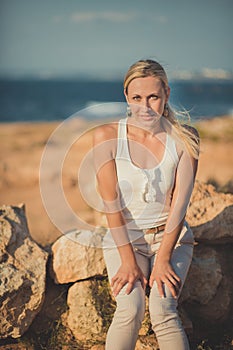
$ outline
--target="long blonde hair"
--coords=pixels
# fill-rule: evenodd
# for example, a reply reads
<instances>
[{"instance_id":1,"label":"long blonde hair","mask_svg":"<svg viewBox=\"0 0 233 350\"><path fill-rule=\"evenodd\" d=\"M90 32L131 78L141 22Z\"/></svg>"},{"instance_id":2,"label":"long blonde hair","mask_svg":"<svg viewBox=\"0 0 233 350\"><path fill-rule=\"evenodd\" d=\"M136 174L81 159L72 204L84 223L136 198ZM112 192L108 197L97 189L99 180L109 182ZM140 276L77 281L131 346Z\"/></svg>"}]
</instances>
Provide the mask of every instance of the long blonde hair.
<instances>
[{"instance_id":1,"label":"long blonde hair","mask_svg":"<svg viewBox=\"0 0 233 350\"><path fill-rule=\"evenodd\" d=\"M187 148L190 155L197 159L199 155L199 136L195 128L191 126L186 124L182 124L177 118L177 116L186 116L190 122L190 117L188 112L178 112L171 108L171 107L167 102L166 110L166 114L164 109L163 117L168 121L172 128L172 131L171 131L175 138L177 138L182 141ZM165 92L166 94L168 90L168 79L165 71L163 67L157 62L153 60L147 59L149 60L140 60L135 63L130 67L125 76L124 83L124 89L127 95L128 91L128 87L131 81L137 78L142 78L152 76L160 79Z\"/></svg>"}]
</instances>

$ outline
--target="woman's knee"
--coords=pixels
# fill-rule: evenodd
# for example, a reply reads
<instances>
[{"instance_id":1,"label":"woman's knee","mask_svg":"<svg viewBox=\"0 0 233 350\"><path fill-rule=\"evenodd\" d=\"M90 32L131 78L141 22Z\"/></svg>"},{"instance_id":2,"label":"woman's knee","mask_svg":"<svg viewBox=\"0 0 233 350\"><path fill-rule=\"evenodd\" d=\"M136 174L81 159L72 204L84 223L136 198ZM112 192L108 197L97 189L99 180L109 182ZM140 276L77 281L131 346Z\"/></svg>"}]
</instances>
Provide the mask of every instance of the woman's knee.
<instances>
[{"instance_id":1,"label":"woman's knee","mask_svg":"<svg viewBox=\"0 0 233 350\"><path fill-rule=\"evenodd\" d=\"M136 282L135 286L129 295L126 295L124 291L118 295L116 299L117 303L117 307L116 312L117 316L121 318L127 319L127 322L134 321L132 320L136 319L141 322L143 320L145 312L145 294L140 284L142 284L140 282Z\"/></svg>"},{"instance_id":2,"label":"woman's knee","mask_svg":"<svg viewBox=\"0 0 233 350\"><path fill-rule=\"evenodd\" d=\"M158 327L161 325L165 326L163 325L170 323L179 323L179 318L177 308L177 299L173 298L172 296L168 296L164 298L162 298L159 296L155 296L152 298L150 298L149 307L150 314L152 326L153 326L153 329Z\"/></svg>"}]
</instances>

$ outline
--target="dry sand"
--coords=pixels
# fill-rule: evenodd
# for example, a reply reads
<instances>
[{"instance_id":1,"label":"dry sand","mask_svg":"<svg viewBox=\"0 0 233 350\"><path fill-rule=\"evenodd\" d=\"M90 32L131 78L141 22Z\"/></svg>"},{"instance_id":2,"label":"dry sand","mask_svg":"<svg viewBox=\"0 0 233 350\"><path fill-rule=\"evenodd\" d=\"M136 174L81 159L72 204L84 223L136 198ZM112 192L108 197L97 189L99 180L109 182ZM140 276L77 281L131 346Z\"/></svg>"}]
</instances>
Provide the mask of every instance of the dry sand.
<instances>
[{"instance_id":1,"label":"dry sand","mask_svg":"<svg viewBox=\"0 0 233 350\"><path fill-rule=\"evenodd\" d=\"M40 244L44 246L51 243L61 234L50 220L43 206L40 193L39 180L39 170L41 157L48 138L60 123L56 122L50 123L24 123L0 124L0 205L17 205L20 203L25 203L29 227L32 237ZM201 135L201 152L197 177L200 181L216 181L219 185L223 186L233 179L233 117L219 117L206 121L201 121L197 125ZM85 137L79 137L79 141L72 147L65 160L65 164L63 174L63 183L65 194L73 210L78 212L80 217L85 221L94 225L96 219L93 210L85 203L77 189L77 169L84 155L91 148L91 132ZM76 127L77 135L81 135L94 124L81 120Z\"/></svg>"}]
</instances>

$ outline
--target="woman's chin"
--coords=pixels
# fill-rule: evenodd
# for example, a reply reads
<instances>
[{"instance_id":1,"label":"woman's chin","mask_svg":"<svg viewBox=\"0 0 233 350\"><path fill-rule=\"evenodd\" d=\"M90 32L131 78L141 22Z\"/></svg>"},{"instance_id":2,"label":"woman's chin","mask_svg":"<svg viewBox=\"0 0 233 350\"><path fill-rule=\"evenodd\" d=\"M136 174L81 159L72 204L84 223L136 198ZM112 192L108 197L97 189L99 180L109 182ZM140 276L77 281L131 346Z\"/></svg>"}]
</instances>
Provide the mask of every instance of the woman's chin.
<instances>
[{"instance_id":1,"label":"woman's chin","mask_svg":"<svg viewBox=\"0 0 233 350\"><path fill-rule=\"evenodd\" d=\"M140 115L135 118L138 122L143 124L146 125L153 125L159 122L160 121L160 117L162 116L159 115Z\"/></svg>"}]
</instances>

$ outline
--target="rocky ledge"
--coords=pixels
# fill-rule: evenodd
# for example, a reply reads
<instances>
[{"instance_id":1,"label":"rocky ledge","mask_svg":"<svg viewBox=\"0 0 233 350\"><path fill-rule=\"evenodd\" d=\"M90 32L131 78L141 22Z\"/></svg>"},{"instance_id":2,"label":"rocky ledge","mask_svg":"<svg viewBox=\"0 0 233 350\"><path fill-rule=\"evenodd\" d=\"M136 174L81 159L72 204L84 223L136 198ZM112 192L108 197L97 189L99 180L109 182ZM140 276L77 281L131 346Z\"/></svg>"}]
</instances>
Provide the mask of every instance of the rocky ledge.
<instances>
[{"instance_id":1,"label":"rocky ledge","mask_svg":"<svg viewBox=\"0 0 233 350\"><path fill-rule=\"evenodd\" d=\"M65 336L79 344L84 344L82 349L104 349L104 338L115 308L115 304L109 289L104 261L100 244L106 229L100 228L94 233L83 231L75 231L60 237L51 247L49 254L32 239L28 230L24 206L13 207L4 205L0 210L1 233L0 240L0 315L0 339L18 338L29 332L38 338L45 334L54 334L54 327L58 327L63 332L62 339L56 349L70 349L62 345ZM192 228L196 241L193 258L189 273L179 301L179 309L182 320L189 336L197 336L197 332L208 327L216 330L224 324L232 322L231 317L233 309L233 281L232 270L233 258L232 254L233 240L233 195L217 192L213 186L197 182L192 196L187 215L187 220ZM156 339L151 333L150 321L147 309L137 344L137 349L156 349ZM80 235L85 235L86 244L80 244Z\"/></svg>"}]
</instances>

